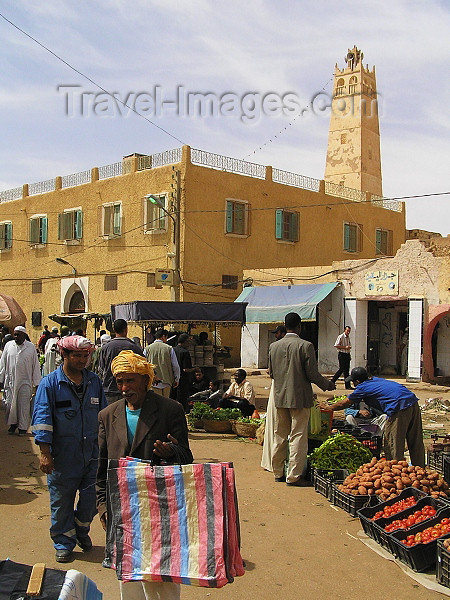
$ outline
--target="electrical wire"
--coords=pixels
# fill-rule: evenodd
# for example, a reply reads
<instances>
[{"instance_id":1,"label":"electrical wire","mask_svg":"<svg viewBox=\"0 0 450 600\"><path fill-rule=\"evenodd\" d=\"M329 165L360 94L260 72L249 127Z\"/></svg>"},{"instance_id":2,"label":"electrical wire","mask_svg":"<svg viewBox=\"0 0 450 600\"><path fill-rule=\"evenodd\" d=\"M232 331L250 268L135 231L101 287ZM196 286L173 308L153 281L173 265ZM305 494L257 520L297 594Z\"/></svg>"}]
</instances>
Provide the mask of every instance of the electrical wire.
<instances>
[{"instance_id":1,"label":"electrical wire","mask_svg":"<svg viewBox=\"0 0 450 600\"><path fill-rule=\"evenodd\" d=\"M133 106L130 106L112 93L107 90L98 83L75 67L24 30L9 19L4 15L0 13L0 17L20 32L64 64L72 70L91 83L99 89L130 110L153 126L180 143L184 145L187 144L176 136L138 112Z\"/></svg>"}]
</instances>

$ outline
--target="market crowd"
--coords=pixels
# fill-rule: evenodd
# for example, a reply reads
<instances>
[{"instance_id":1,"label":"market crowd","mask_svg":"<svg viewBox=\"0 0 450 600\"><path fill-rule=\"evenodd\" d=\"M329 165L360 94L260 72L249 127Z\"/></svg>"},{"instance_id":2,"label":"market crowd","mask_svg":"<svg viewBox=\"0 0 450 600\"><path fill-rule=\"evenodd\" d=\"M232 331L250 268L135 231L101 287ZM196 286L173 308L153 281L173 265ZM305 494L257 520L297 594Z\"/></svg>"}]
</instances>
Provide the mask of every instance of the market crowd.
<instances>
[{"instance_id":1,"label":"market crowd","mask_svg":"<svg viewBox=\"0 0 450 600\"><path fill-rule=\"evenodd\" d=\"M209 379L205 371L193 365L189 349L192 339L186 332L178 335L175 347L168 344L170 334L165 328L154 332L153 341L143 348L138 338L129 339L126 320L116 319L110 335L103 329L94 345L81 331L70 332L67 327L44 329L36 346L30 342L25 327L17 326L12 333L2 330L0 369L0 378L9 434L26 435L30 425L30 404L32 408L31 430L40 451L40 468L47 476L51 513L50 534L58 562L71 562L76 546L87 553L92 547L90 525L97 511L106 530L108 523L106 485L108 460L129 456L159 464L190 463L193 459L189 446L186 416L193 402L206 402L213 408L238 408L246 418L255 412L255 392L245 370L237 368L230 386L224 391L219 381ZM350 354L349 327L339 336L335 346L341 356L339 371L330 379L319 373L313 345L301 337L301 317L296 313L288 313L284 325L274 330L276 340L269 347L269 374L272 380L266 417L262 466L273 473L275 482L298 488L309 485L306 476L309 413L314 404L313 383L324 391L335 391L337 379L343 372L349 395L334 404L333 410L348 409L348 419L376 420L384 436L386 458L403 460L406 440L413 464L425 466L421 419L416 396L403 385L368 375L364 367L355 367L349 375ZM135 582L121 585L121 598L154 598L176 600L180 594L179 584ZM199 343L207 343L207 334L200 337Z\"/></svg>"}]
</instances>

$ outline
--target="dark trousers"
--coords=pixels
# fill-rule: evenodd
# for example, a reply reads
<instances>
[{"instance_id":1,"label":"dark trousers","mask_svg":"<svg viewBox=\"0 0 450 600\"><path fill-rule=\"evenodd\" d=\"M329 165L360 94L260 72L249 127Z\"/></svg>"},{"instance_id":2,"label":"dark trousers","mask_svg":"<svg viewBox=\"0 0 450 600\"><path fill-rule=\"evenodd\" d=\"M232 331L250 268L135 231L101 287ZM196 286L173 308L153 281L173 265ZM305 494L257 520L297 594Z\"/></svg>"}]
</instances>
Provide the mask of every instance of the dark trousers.
<instances>
[{"instance_id":1,"label":"dark trousers","mask_svg":"<svg viewBox=\"0 0 450 600\"><path fill-rule=\"evenodd\" d=\"M251 416L255 410L255 405L249 403L248 399L242 399L238 401L229 399L228 398L224 398L219 401L219 408L238 408L241 410L243 417L251 417Z\"/></svg>"},{"instance_id":2,"label":"dark trousers","mask_svg":"<svg viewBox=\"0 0 450 600\"><path fill-rule=\"evenodd\" d=\"M343 373L344 379L349 376L351 357L350 353L338 352L338 356L339 368L332 378L332 381L336 382ZM352 389L350 383L345 383L345 389Z\"/></svg>"},{"instance_id":3,"label":"dark trousers","mask_svg":"<svg viewBox=\"0 0 450 600\"><path fill-rule=\"evenodd\" d=\"M170 398L171 398L179 402L183 407L186 413L188 410L189 385L189 380L180 379L179 385L175 388L171 387Z\"/></svg>"}]
</instances>

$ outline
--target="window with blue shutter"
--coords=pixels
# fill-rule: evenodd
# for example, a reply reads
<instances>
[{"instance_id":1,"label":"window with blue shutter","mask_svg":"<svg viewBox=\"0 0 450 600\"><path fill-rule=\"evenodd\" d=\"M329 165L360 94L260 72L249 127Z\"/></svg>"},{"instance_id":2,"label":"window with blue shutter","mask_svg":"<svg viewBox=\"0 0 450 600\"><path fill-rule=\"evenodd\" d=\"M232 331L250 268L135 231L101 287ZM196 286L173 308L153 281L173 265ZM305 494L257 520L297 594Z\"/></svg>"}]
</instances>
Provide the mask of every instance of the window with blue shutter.
<instances>
[{"instance_id":1,"label":"window with blue shutter","mask_svg":"<svg viewBox=\"0 0 450 600\"><path fill-rule=\"evenodd\" d=\"M362 226L358 224L354 223L344 223L344 232L343 247L344 251L349 252L360 252L362 247L361 235L362 233Z\"/></svg>"},{"instance_id":2,"label":"window with blue shutter","mask_svg":"<svg viewBox=\"0 0 450 600\"><path fill-rule=\"evenodd\" d=\"M295 242L299 240L299 217L298 213L281 209L276 209L275 214L275 235L276 239L281 240Z\"/></svg>"},{"instance_id":3,"label":"window with blue shutter","mask_svg":"<svg viewBox=\"0 0 450 600\"><path fill-rule=\"evenodd\" d=\"M376 248L376 254L381 254L387 256L391 256L393 252L392 249L392 230L386 230L379 228L376 231L376 238L375 242Z\"/></svg>"},{"instance_id":4,"label":"window with blue shutter","mask_svg":"<svg viewBox=\"0 0 450 600\"><path fill-rule=\"evenodd\" d=\"M113 222L113 234L117 236L121 236L121 205L122 204L118 203L114 205Z\"/></svg>"},{"instance_id":5,"label":"window with blue shutter","mask_svg":"<svg viewBox=\"0 0 450 600\"><path fill-rule=\"evenodd\" d=\"M226 233L230 233L238 235L247 235L247 213L248 207L246 203L237 201L227 200L226 203L226 218L225 229Z\"/></svg>"},{"instance_id":6,"label":"window with blue shutter","mask_svg":"<svg viewBox=\"0 0 450 600\"><path fill-rule=\"evenodd\" d=\"M41 216L31 217L29 224L29 242L31 246L38 245L45 245L47 242L47 231L48 227L47 222L47 217Z\"/></svg>"},{"instance_id":7,"label":"window with blue shutter","mask_svg":"<svg viewBox=\"0 0 450 600\"><path fill-rule=\"evenodd\" d=\"M4 222L0 224L0 250L9 250L12 246L12 222Z\"/></svg>"},{"instance_id":8,"label":"window with blue shutter","mask_svg":"<svg viewBox=\"0 0 450 600\"><path fill-rule=\"evenodd\" d=\"M68 241L71 240L78 240L82 239L83 233L83 213L81 209L76 209L74 210L69 210L58 214L58 240Z\"/></svg>"}]
</instances>

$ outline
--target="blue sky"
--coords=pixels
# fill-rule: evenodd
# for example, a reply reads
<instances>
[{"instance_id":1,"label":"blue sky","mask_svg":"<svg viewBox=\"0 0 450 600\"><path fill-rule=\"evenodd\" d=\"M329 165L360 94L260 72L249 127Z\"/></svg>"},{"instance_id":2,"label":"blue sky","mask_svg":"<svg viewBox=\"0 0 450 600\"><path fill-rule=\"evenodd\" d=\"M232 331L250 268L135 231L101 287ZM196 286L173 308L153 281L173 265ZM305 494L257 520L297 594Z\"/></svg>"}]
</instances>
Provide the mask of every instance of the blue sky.
<instances>
[{"instance_id":1,"label":"blue sky","mask_svg":"<svg viewBox=\"0 0 450 600\"><path fill-rule=\"evenodd\" d=\"M0 59L0 191L119 161L123 156L135 152L150 154L181 146L181 142L190 146L323 179L330 116L311 112L311 101L322 89L330 95L335 63L343 68L346 51L355 44L364 51L364 64L376 67L378 89L383 98L380 120L384 196L393 197L449 192L449 57L450 12L447 2L403 0L388 2L334 0L313 3L300 0L203 1L148 0L44 1L5 0L0 3L0 13L102 87L132 101L146 97L147 117L162 129L118 105L108 107L99 89L0 17L2 48ZM163 100L174 100L179 86L186 92L212 93L215 98L239 99L250 93L249 101L271 94L281 97L291 93L306 112L294 119L292 114L258 114L252 119L244 119L238 103L232 113L201 116L180 114L166 104L158 115L151 111L156 85ZM450 202L448 195L406 200L407 228L420 228L449 234ZM76 99L71 117L66 114L67 89L59 86L72 86L70 99ZM81 92L86 94L83 112L79 105Z\"/></svg>"}]
</instances>

